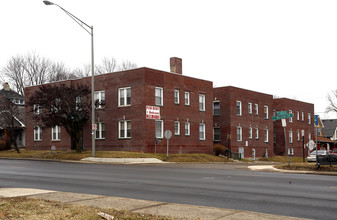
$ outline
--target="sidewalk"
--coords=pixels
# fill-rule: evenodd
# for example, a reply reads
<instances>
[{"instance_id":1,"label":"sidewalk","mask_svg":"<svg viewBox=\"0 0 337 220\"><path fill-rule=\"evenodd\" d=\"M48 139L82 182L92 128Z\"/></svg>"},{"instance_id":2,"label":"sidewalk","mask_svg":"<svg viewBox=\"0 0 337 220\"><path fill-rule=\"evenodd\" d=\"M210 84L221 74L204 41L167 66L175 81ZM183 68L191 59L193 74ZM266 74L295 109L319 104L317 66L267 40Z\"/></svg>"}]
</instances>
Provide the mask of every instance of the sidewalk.
<instances>
[{"instance_id":1,"label":"sidewalk","mask_svg":"<svg viewBox=\"0 0 337 220\"><path fill-rule=\"evenodd\" d=\"M25 196L29 198L36 198L49 200L53 201L64 202L86 206L92 206L102 208L113 208L119 210L126 210L131 212L142 213L164 216L169 216L173 218L194 219L221 220L246 220L265 220L270 219L281 220L296 220L301 218L288 217L261 213L237 210L190 205L141 200L107 196L75 193L61 192L47 190L20 188L0 188L0 197L14 197Z\"/></svg>"}]
</instances>

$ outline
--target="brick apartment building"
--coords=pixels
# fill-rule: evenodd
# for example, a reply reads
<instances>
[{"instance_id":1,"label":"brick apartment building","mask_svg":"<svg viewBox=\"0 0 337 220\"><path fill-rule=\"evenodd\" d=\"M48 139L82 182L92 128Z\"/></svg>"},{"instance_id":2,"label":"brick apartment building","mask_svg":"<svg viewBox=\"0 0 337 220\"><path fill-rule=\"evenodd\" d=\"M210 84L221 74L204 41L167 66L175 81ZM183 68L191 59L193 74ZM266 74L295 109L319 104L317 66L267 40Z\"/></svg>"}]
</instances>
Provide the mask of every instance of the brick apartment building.
<instances>
[{"instance_id":1,"label":"brick apartment building","mask_svg":"<svg viewBox=\"0 0 337 220\"><path fill-rule=\"evenodd\" d=\"M304 132L304 142L305 144L309 142L309 140L314 140L315 131L314 128L314 104L307 103L290 99L284 98L278 98L273 101L274 114L278 111L286 111L289 113L293 113L294 117L286 119L286 125L285 130L288 147L288 151L289 155L301 157L303 154L302 129ZM285 141L284 130L282 126L281 120L276 120L274 123L274 150L275 154L280 155L286 155L286 148ZM305 155L308 153L305 149Z\"/></svg>"},{"instance_id":2,"label":"brick apartment building","mask_svg":"<svg viewBox=\"0 0 337 220\"><path fill-rule=\"evenodd\" d=\"M169 129L172 133L172 137L169 141L169 153L212 153L213 139L212 129L213 121L212 109L213 89L212 82L193 78L182 75L182 62L180 58L170 58L171 72L166 72L148 68L140 68L95 76L95 99L105 101L105 105L97 107L95 111L97 128L96 135L96 150L121 150L166 153L166 140L164 136L164 131ZM64 128L56 126L50 129L38 130L31 118L33 113L27 108L26 113L27 124L26 129L26 149L49 149L53 144L58 149L65 149L70 150L70 138ZM91 125L89 121L83 130L83 150L91 150ZM82 83L90 86L90 77L60 82L68 85ZM26 87L25 93L27 99L39 86ZM156 119L151 115L146 115L152 110L160 114L160 118ZM154 143L157 136L158 144Z\"/></svg>"},{"instance_id":3,"label":"brick apartment building","mask_svg":"<svg viewBox=\"0 0 337 220\"><path fill-rule=\"evenodd\" d=\"M227 87L214 88L213 114L214 116L213 128L214 132L214 143L220 143L233 152L241 153L241 157L263 157L267 151L268 156L272 156L274 154L273 149L273 123L272 119L273 107L273 96L271 95L261 93L229 86Z\"/></svg>"}]
</instances>

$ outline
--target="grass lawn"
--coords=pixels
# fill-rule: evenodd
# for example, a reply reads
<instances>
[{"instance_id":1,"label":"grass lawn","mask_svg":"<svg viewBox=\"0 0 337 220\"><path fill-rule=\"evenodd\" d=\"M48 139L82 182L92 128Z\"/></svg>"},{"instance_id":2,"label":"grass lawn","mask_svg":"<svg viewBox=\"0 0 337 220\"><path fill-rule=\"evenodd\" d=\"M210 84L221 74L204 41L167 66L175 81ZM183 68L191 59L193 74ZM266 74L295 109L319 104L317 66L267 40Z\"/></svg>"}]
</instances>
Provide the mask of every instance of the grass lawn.
<instances>
[{"instance_id":1,"label":"grass lawn","mask_svg":"<svg viewBox=\"0 0 337 220\"><path fill-rule=\"evenodd\" d=\"M74 204L65 203L50 201L39 199L34 199L23 197L17 197L15 198L0 198L0 219L7 220L12 220L23 219L27 220L44 219L48 220L51 219L59 219L80 220L84 219L89 220L99 220L103 219L96 213L102 212L114 216L114 219L126 219L131 220L135 219L144 220L159 220L172 219L168 217L157 216L146 214L141 214L133 213L126 211L120 211L113 209L104 209L93 207L82 206Z\"/></svg>"},{"instance_id":2,"label":"grass lawn","mask_svg":"<svg viewBox=\"0 0 337 220\"><path fill-rule=\"evenodd\" d=\"M169 154L169 157L167 158L166 154L162 154L142 153L138 152L116 151L96 151L94 156L101 158L156 158L168 162L197 162L201 163L218 162L228 162L227 157L218 157L213 155L205 154ZM48 150L29 150L21 149L20 154L13 150L0 151L0 157L23 158L53 159L64 160L80 160L84 158L93 156L91 151L86 151L79 153L74 152L76 151L56 151L52 152Z\"/></svg>"}]
</instances>

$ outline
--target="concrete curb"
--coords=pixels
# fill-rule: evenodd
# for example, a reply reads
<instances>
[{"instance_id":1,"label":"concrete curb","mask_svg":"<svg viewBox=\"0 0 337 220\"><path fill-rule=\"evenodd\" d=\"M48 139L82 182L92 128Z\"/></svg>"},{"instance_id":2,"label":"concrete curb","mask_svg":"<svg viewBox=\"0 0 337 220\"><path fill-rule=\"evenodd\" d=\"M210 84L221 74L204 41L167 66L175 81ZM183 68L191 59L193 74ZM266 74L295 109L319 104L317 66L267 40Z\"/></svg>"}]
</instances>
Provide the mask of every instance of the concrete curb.
<instances>
[{"instance_id":1,"label":"concrete curb","mask_svg":"<svg viewBox=\"0 0 337 220\"><path fill-rule=\"evenodd\" d=\"M298 220L304 218L299 218L254 212L229 209L190 205L152 201L115 197L100 195L96 195L76 193L62 192L36 189L16 188L2 188L0 191L0 197L14 197L25 196L29 198L43 199L53 201L64 202L86 206L91 206L101 208L111 208L119 210L125 210L137 213L143 213L161 216L168 216L175 219L196 219L219 220L235 220L239 219L248 220L267 220L271 219L282 220Z\"/></svg>"}]
</instances>

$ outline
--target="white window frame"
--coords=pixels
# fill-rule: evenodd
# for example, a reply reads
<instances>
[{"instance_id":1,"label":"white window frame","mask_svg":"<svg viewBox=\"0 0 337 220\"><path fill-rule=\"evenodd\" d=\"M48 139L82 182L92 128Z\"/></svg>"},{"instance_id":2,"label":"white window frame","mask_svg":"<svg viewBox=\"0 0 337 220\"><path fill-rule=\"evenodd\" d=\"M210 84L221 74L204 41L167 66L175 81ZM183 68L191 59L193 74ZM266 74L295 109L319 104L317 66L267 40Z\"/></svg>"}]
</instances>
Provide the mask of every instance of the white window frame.
<instances>
[{"instance_id":1,"label":"white window frame","mask_svg":"<svg viewBox=\"0 0 337 220\"><path fill-rule=\"evenodd\" d=\"M300 119L300 113L301 112L297 111L297 121L301 120Z\"/></svg>"},{"instance_id":2,"label":"white window frame","mask_svg":"<svg viewBox=\"0 0 337 220\"><path fill-rule=\"evenodd\" d=\"M300 136L301 138L300 134L300 130L298 128L297 133L297 141L300 141Z\"/></svg>"},{"instance_id":3,"label":"white window frame","mask_svg":"<svg viewBox=\"0 0 337 220\"><path fill-rule=\"evenodd\" d=\"M105 139L105 124L102 122L96 122L97 130L95 132L95 138L96 140L100 140Z\"/></svg>"},{"instance_id":4,"label":"white window frame","mask_svg":"<svg viewBox=\"0 0 337 220\"><path fill-rule=\"evenodd\" d=\"M205 104L206 98L205 94L199 94L199 111L205 111Z\"/></svg>"},{"instance_id":5,"label":"white window frame","mask_svg":"<svg viewBox=\"0 0 337 220\"><path fill-rule=\"evenodd\" d=\"M289 144L292 144L293 142L293 132L291 129L289 132Z\"/></svg>"},{"instance_id":6,"label":"white window frame","mask_svg":"<svg viewBox=\"0 0 337 220\"><path fill-rule=\"evenodd\" d=\"M131 87L126 87L122 88L119 88L118 91L118 106L121 107L127 106L131 106ZM128 91L130 91L130 103L128 103ZM123 101L121 101L122 95L123 97Z\"/></svg>"},{"instance_id":7,"label":"white window frame","mask_svg":"<svg viewBox=\"0 0 337 220\"><path fill-rule=\"evenodd\" d=\"M289 120L290 123L294 122L293 121L293 117L290 117ZM293 113L292 112L292 110L289 110L289 114Z\"/></svg>"},{"instance_id":8,"label":"white window frame","mask_svg":"<svg viewBox=\"0 0 337 220\"><path fill-rule=\"evenodd\" d=\"M249 127L248 133L249 135L249 139L252 139L253 137L253 131L252 127Z\"/></svg>"},{"instance_id":9,"label":"white window frame","mask_svg":"<svg viewBox=\"0 0 337 220\"><path fill-rule=\"evenodd\" d=\"M163 106L163 88L161 87L155 87L155 105L159 106ZM158 104L157 99L159 99L159 103Z\"/></svg>"},{"instance_id":10,"label":"white window frame","mask_svg":"<svg viewBox=\"0 0 337 220\"><path fill-rule=\"evenodd\" d=\"M259 109L258 104L255 104L255 115L258 115Z\"/></svg>"},{"instance_id":11,"label":"white window frame","mask_svg":"<svg viewBox=\"0 0 337 220\"><path fill-rule=\"evenodd\" d=\"M180 96L179 98L180 94L180 91L176 89L174 91L174 103L176 104L180 104Z\"/></svg>"},{"instance_id":12,"label":"white window frame","mask_svg":"<svg viewBox=\"0 0 337 220\"><path fill-rule=\"evenodd\" d=\"M220 115L220 101L213 101L213 115ZM215 103L219 104L218 105L218 107L219 108L215 109ZM214 111L217 110L217 112Z\"/></svg>"},{"instance_id":13,"label":"white window frame","mask_svg":"<svg viewBox=\"0 0 337 220\"><path fill-rule=\"evenodd\" d=\"M185 96L184 97L185 101L185 105L189 106L190 104L190 92L185 92Z\"/></svg>"},{"instance_id":14,"label":"white window frame","mask_svg":"<svg viewBox=\"0 0 337 220\"><path fill-rule=\"evenodd\" d=\"M40 126L35 126L34 129L34 141L42 141L42 130Z\"/></svg>"},{"instance_id":15,"label":"white window frame","mask_svg":"<svg viewBox=\"0 0 337 220\"><path fill-rule=\"evenodd\" d=\"M206 140L206 128L205 123L200 123L199 126L199 140Z\"/></svg>"},{"instance_id":16,"label":"white window frame","mask_svg":"<svg viewBox=\"0 0 337 220\"><path fill-rule=\"evenodd\" d=\"M268 120L269 118L269 107L266 105L264 105L264 119Z\"/></svg>"},{"instance_id":17,"label":"white window frame","mask_svg":"<svg viewBox=\"0 0 337 220\"><path fill-rule=\"evenodd\" d=\"M248 105L248 114L252 114L252 110L253 106L252 108L252 103L249 102Z\"/></svg>"},{"instance_id":18,"label":"white window frame","mask_svg":"<svg viewBox=\"0 0 337 220\"><path fill-rule=\"evenodd\" d=\"M236 115L238 116L242 116L242 102L240 101L236 101Z\"/></svg>"},{"instance_id":19,"label":"white window frame","mask_svg":"<svg viewBox=\"0 0 337 220\"><path fill-rule=\"evenodd\" d=\"M255 139L258 140L259 138L259 129L257 128L255 128Z\"/></svg>"},{"instance_id":20,"label":"white window frame","mask_svg":"<svg viewBox=\"0 0 337 220\"><path fill-rule=\"evenodd\" d=\"M308 123L310 126L311 122L311 113L308 113Z\"/></svg>"},{"instance_id":21,"label":"white window frame","mask_svg":"<svg viewBox=\"0 0 337 220\"><path fill-rule=\"evenodd\" d=\"M95 104L97 99L99 102L103 102L103 100L105 104L105 91L103 90L101 91L95 91L94 96L95 102ZM95 108L99 109L104 108L105 105L102 104L102 105L95 106Z\"/></svg>"},{"instance_id":22,"label":"white window frame","mask_svg":"<svg viewBox=\"0 0 337 220\"><path fill-rule=\"evenodd\" d=\"M301 119L302 117L302 121L304 121L304 112L301 112L301 117L302 115Z\"/></svg>"},{"instance_id":23,"label":"white window frame","mask_svg":"<svg viewBox=\"0 0 337 220\"><path fill-rule=\"evenodd\" d=\"M268 129L264 129L265 134L264 135L264 142L267 143L269 142L269 130Z\"/></svg>"},{"instance_id":24,"label":"white window frame","mask_svg":"<svg viewBox=\"0 0 337 220\"><path fill-rule=\"evenodd\" d=\"M38 104L34 104L33 108L34 110L34 114L37 115L42 113L42 107Z\"/></svg>"},{"instance_id":25,"label":"white window frame","mask_svg":"<svg viewBox=\"0 0 337 220\"><path fill-rule=\"evenodd\" d=\"M122 120L118 122L118 135L119 139L131 139L132 134L131 131L131 121L129 120ZM130 125L130 136L128 136L128 125ZM124 131L122 135L122 132L122 126L124 126Z\"/></svg>"},{"instance_id":26,"label":"white window frame","mask_svg":"<svg viewBox=\"0 0 337 220\"><path fill-rule=\"evenodd\" d=\"M185 122L185 131L184 134L185 132L185 136L190 136L190 122Z\"/></svg>"},{"instance_id":27,"label":"white window frame","mask_svg":"<svg viewBox=\"0 0 337 220\"><path fill-rule=\"evenodd\" d=\"M162 120L155 120L155 137L158 138L162 139L163 138L164 128L164 121ZM157 131L157 126L159 122L160 124L160 133L158 136Z\"/></svg>"},{"instance_id":28,"label":"white window frame","mask_svg":"<svg viewBox=\"0 0 337 220\"><path fill-rule=\"evenodd\" d=\"M242 141L242 127L241 126L237 126L237 141L240 142Z\"/></svg>"},{"instance_id":29,"label":"white window frame","mask_svg":"<svg viewBox=\"0 0 337 220\"><path fill-rule=\"evenodd\" d=\"M61 127L57 125L56 125L52 127L51 131L52 141L60 141L61 139ZM55 133L55 137L54 135Z\"/></svg>"},{"instance_id":30,"label":"white window frame","mask_svg":"<svg viewBox=\"0 0 337 220\"><path fill-rule=\"evenodd\" d=\"M178 135L176 136L180 135L180 122L179 121L175 121L174 123L175 127L175 135Z\"/></svg>"}]
</instances>

